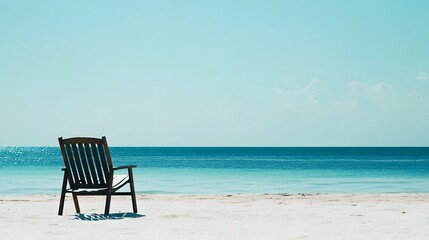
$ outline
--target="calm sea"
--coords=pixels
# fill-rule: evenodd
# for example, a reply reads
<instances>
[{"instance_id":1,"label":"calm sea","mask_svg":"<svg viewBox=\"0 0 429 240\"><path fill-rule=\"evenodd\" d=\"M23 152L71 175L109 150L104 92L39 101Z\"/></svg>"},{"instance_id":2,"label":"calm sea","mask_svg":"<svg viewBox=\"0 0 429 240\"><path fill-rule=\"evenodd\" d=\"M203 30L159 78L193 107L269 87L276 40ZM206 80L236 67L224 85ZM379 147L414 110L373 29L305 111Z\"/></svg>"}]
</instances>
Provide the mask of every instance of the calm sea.
<instances>
[{"instance_id":1,"label":"calm sea","mask_svg":"<svg viewBox=\"0 0 429 240\"><path fill-rule=\"evenodd\" d=\"M114 166L134 164L139 166L135 171L136 190L141 193L206 194L251 193L395 193L403 192L416 193L429 193L429 148L399 147L388 148L378 147L363 148L335 147L320 148L306 147L299 148L239 147L110 147ZM0 194L58 194L61 187L63 161L58 147L1 147L0 152Z\"/></svg>"}]
</instances>

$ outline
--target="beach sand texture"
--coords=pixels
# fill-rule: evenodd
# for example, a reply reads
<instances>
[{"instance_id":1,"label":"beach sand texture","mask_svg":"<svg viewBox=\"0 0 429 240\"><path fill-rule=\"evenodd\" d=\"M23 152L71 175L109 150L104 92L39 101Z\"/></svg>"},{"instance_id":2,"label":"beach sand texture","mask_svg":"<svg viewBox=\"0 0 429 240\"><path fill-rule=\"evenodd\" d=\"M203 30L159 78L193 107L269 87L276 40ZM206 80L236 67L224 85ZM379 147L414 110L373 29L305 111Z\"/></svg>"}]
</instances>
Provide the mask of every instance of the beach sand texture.
<instances>
[{"instance_id":1,"label":"beach sand texture","mask_svg":"<svg viewBox=\"0 0 429 240\"><path fill-rule=\"evenodd\" d=\"M139 214L132 214L131 202L128 197L114 196L112 200L111 215L103 216L104 197L80 197L81 215L74 214L73 201L69 195L66 199L64 216L57 216L59 197L55 195L15 196L0 196L0 239L76 239L80 238L91 239L297 239L429 239L429 194L346 194L290 194L282 195L138 195Z\"/></svg>"}]
</instances>

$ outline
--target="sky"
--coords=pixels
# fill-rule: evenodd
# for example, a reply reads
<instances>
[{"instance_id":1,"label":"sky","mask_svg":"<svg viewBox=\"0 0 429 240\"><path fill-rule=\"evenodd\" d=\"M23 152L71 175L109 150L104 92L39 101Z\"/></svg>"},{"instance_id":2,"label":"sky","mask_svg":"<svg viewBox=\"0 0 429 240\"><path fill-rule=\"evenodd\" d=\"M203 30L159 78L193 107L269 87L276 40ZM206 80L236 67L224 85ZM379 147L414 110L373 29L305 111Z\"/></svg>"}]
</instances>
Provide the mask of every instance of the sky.
<instances>
[{"instance_id":1,"label":"sky","mask_svg":"<svg viewBox=\"0 0 429 240\"><path fill-rule=\"evenodd\" d=\"M429 1L392 1L388 0L336 1L237 1L130 1L85 1L81 0L67 1L0 0L0 146L58 146L57 137L88 136L106 136L111 146L429 146L429 15Z\"/></svg>"}]
</instances>

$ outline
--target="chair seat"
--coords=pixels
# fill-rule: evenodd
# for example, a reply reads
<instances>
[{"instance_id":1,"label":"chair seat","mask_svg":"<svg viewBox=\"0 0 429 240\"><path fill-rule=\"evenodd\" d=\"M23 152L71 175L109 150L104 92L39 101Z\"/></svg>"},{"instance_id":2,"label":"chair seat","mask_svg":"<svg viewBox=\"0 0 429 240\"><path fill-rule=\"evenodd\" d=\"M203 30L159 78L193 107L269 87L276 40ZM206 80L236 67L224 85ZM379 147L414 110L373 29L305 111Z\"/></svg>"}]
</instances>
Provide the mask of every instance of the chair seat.
<instances>
[{"instance_id":1,"label":"chair seat","mask_svg":"<svg viewBox=\"0 0 429 240\"><path fill-rule=\"evenodd\" d=\"M129 176L127 175L114 175L113 178L112 188L114 191L120 188L125 185L128 181L129 180ZM74 189L67 189L68 192L77 193L77 194L82 193L92 193L103 192L107 190L107 188L79 188L79 189L72 190Z\"/></svg>"}]
</instances>

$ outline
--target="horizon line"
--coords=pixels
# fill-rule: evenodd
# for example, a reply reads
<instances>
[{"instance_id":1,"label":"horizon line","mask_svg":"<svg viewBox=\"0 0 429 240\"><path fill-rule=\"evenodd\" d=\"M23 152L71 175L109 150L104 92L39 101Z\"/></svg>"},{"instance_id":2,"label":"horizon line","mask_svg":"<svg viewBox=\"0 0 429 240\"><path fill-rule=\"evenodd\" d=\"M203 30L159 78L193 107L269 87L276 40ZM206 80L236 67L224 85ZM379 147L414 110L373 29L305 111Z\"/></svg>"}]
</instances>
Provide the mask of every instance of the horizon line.
<instances>
[{"instance_id":1,"label":"horizon line","mask_svg":"<svg viewBox=\"0 0 429 240\"><path fill-rule=\"evenodd\" d=\"M173 146L175 145L167 146L163 146L155 145L151 146L123 145L109 145L109 147L125 147L134 148L132 147L141 148L139 147L146 148L425 148L429 147L429 146L417 145L402 145L394 146L396 145L374 146L363 146L365 145L357 146ZM0 146L0 148L8 148L29 147L59 147L56 145L39 146L33 145L25 145L23 146Z\"/></svg>"}]
</instances>

